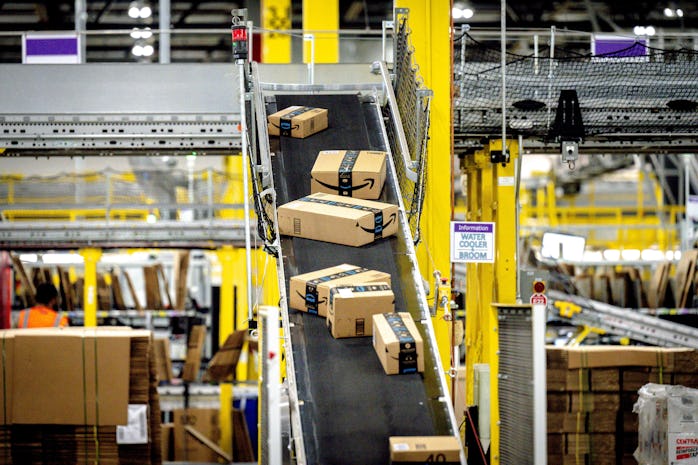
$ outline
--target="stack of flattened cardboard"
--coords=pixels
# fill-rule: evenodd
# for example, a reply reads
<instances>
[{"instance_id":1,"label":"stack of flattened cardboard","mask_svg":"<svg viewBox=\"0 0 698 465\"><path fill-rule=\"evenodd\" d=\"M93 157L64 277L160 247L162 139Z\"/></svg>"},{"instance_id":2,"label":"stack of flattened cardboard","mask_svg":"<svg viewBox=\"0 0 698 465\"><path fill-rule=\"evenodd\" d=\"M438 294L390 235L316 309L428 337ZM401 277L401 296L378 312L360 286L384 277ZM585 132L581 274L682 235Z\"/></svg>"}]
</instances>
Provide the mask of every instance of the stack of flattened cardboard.
<instances>
[{"instance_id":1,"label":"stack of flattened cardboard","mask_svg":"<svg viewBox=\"0 0 698 465\"><path fill-rule=\"evenodd\" d=\"M160 442L153 443L153 438L159 436L160 412L157 390L148 387L157 385L152 356L151 332L144 331L73 328L49 329L7 330L1 333L3 356L1 360L3 423L0 463L29 464L59 463L64 464L161 464L159 452ZM132 409L142 413L132 418Z\"/></svg>"},{"instance_id":2,"label":"stack of flattened cardboard","mask_svg":"<svg viewBox=\"0 0 698 465\"><path fill-rule=\"evenodd\" d=\"M556 347L547 347L548 430L548 462L564 464L589 463L602 465L632 463L632 454L637 446L637 416L631 412L637 398L637 391L644 384L650 381L691 385L698 383L698 352L690 349L671 349L650 347L601 346L572 348Z\"/></svg>"},{"instance_id":3,"label":"stack of flattened cardboard","mask_svg":"<svg viewBox=\"0 0 698 465\"><path fill-rule=\"evenodd\" d=\"M238 330L230 334L224 343L213 357L208 365L203 381L223 381L235 375L235 369L240 357L241 352L245 341L245 337L247 333L245 330Z\"/></svg>"},{"instance_id":4,"label":"stack of flattened cardboard","mask_svg":"<svg viewBox=\"0 0 698 465\"><path fill-rule=\"evenodd\" d=\"M206 326L202 325L196 325L191 328L187 345L187 352L182 374L182 379L189 382L198 380L201 365L201 361L206 334Z\"/></svg>"}]
</instances>

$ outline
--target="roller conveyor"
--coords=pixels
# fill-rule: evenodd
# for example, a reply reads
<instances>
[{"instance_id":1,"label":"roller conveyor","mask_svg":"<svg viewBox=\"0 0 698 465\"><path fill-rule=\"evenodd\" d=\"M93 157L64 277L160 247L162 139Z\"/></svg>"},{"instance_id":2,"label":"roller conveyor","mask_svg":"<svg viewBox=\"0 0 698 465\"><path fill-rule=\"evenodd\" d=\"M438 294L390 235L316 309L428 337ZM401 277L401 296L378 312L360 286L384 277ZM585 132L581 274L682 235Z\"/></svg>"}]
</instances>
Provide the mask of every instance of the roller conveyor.
<instances>
[{"instance_id":1,"label":"roller conveyor","mask_svg":"<svg viewBox=\"0 0 698 465\"><path fill-rule=\"evenodd\" d=\"M439 377L443 371L429 349L428 322L425 318L425 306L420 300L409 256L406 239L402 227L398 235L358 248L298 238L281 237L281 245L287 294L289 277L295 275L344 263L348 263L390 273L397 311L410 311L425 340L425 374L389 376L385 374L373 349L370 337L333 340L323 318L289 309L290 336L305 460L306 464L385 464L389 462L388 436L405 435L455 435L453 420ZM340 149L356 150L363 149L386 150L385 134L377 105L355 95L292 95L275 95L275 103L267 104L267 114L295 104L329 109L329 128L306 139L271 138L272 168L278 206L310 193L310 171L319 150ZM398 204L398 194L393 177L390 173L380 201Z\"/></svg>"}]
</instances>

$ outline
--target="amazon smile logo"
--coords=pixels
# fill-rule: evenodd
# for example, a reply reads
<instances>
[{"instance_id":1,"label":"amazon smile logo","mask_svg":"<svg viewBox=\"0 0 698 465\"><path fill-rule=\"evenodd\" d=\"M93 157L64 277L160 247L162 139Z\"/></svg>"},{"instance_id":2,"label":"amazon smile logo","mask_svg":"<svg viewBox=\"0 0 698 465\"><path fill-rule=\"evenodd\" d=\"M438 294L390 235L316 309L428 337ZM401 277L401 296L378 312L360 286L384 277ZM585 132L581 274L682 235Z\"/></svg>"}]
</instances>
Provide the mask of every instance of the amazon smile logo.
<instances>
[{"instance_id":1,"label":"amazon smile logo","mask_svg":"<svg viewBox=\"0 0 698 465\"><path fill-rule=\"evenodd\" d=\"M351 192L366 188L368 186L369 190L373 188L375 184L375 180L371 178L367 178L363 180L365 183L358 185L351 186L353 185L346 186L338 185L336 186L319 180L315 178L311 178L316 182L324 187L340 193L340 195L350 195Z\"/></svg>"}]
</instances>

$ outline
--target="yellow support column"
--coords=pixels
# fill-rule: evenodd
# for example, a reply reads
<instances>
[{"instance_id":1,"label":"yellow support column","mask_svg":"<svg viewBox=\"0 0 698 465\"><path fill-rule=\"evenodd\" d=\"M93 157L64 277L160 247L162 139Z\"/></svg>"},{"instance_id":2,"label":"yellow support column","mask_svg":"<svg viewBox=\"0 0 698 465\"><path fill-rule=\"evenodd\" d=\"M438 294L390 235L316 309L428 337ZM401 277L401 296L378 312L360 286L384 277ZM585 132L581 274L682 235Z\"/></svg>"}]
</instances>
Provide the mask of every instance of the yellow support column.
<instances>
[{"instance_id":1,"label":"yellow support column","mask_svg":"<svg viewBox=\"0 0 698 465\"><path fill-rule=\"evenodd\" d=\"M515 195L515 165L518 154L518 144L510 140L507 145L512 160L506 166L490 164L490 151L501 151L501 141L493 141L483 150L466 159L464 163L468 179L467 206L466 220L471 221L495 222L495 264L473 263L466 265L466 402L469 406L474 404L473 365L479 363L489 364L490 370L490 445L491 465L499 465L499 436L498 369L498 323L497 312L492 304L499 303L512 304L516 302L516 282L517 278L516 247L517 238L515 223L516 212Z\"/></svg>"},{"instance_id":2,"label":"yellow support column","mask_svg":"<svg viewBox=\"0 0 698 465\"><path fill-rule=\"evenodd\" d=\"M314 58L315 63L339 63L339 36L337 32L315 32L318 31L339 31L339 0L303 0L302 5L302 22L304 33L313 34L315 42L314 49ZM311 61L311 43L305 42L303 47L304 53L304 62L307 63Z\"/></svg>"},{"instance_id":3,"label":"yellow support column","mask_svg":"<svg viewBox=\"0 0 698 465\"><path fill-rule=\"evenodd\" d=\"M219 311L219 332L218 337L220 346L224 343L227 336L231 334L234 328L234 279L236 267L236 259L235 261L236 250L231 246L225 246L217 251L217 256L221 266L220 304ZM228 453L232 453L232 385L228 383L220 383L220 415L221 437L220 447Z\"/></svg>"},{"instance_id":4,"label":"yellow support column","mask_svg":"<svg viewBox=\"0 0 698 465\"><path fill-rule=\"evenodd\" d=\"M414 57L426 87L432 89L434 93L431 104L430 128L428 146L427 187L421 224L423 241L417 252L421 275L431 283L433 270L439 270L443 276L450 276L451 269L449 243L449 223L452 218L453 191L452 180L452 76L451 37L449 32L451 28L451 2L420 0L397 0L394 7L409 8L409 26L411 30L411 41L414 47ZM445 367L450 366L450 325L434 321L435 331L440 354Z\"/></svg>"},{"instance_id":5,"label":"yellow support column","mask_svg":"<svg viewBox=\"0 0 698 465\"><path fill-rule=\"evenodd\" d=\"M262 0L261 4L262 26L265 31L275 31L262 33L262 63L291 63L291 35L282 31L288 31L291 27L291 0Z\"/></svg>"},{"instance_id":6,"label":"yellow support column","mask_svg":"<svg viewBox=\"0 0 698 465\"><path fill-rule=\"evenodd\" d=\"M93 248L80 249L80 254L83 258L84 262L84 289L83 300L84 322L84 327L97 327L97 265L102 253L101 249Z\"/></svg>"}]
</instances>

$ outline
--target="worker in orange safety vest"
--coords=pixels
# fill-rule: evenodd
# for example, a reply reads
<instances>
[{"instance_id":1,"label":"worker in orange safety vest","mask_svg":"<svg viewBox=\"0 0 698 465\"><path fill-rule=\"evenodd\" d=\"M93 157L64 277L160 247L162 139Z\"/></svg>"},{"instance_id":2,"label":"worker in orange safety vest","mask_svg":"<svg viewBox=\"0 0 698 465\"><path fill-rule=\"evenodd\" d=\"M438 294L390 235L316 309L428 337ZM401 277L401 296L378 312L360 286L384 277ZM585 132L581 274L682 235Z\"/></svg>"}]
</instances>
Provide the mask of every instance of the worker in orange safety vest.
<instances>
[{"instance_id":1,"label":"worker in orange safety vest","mask_svg":"<svg viewBox=\"0 0 698 465\"><path fill-rule=\"evenodd\" d=\"M38 305L21 311L17 321L17 328L57 327L63 327L68 326L68 318L65 316L53 310L57 302L58 292L55 286L49 283L42 283L37 286L35 299Z\"/></svg>"}]
</instances>

